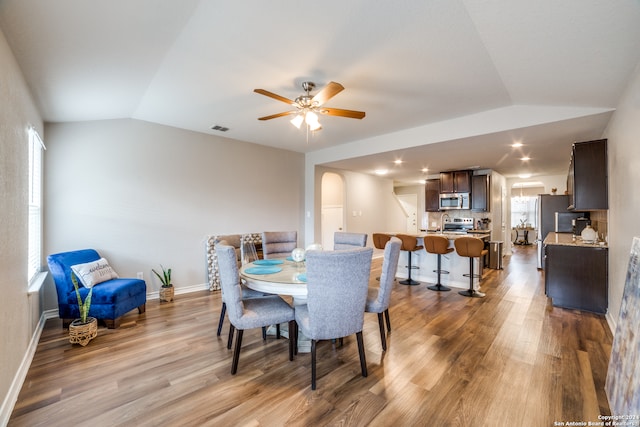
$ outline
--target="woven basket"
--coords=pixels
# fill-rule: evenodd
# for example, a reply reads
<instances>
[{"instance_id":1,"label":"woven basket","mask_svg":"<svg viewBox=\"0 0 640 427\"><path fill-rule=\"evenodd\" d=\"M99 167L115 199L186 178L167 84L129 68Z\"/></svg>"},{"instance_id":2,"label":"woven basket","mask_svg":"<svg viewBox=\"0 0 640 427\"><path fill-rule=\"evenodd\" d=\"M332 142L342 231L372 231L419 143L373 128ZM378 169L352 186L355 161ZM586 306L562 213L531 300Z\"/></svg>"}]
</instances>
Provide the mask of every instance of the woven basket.
<instances>
[{"instance_id":1,"label":"woven basket","mask_svg":"<svg viewBox=\"0 0 640 427\"><path fill-rule=\"evenodd\" d=\"M169 302L173 301L174 297L174 287L172 286L170 287L160 287L159 292L159 297L160 301Z\"/></svg>"},{"instance_id":2,"label":"woven basket","mask_svg":"<svg viewBox=\"0 0 640 427\"><path fill-rule=\"evenodd\" d=\"M81 320L79 319L74 320L69 326L69 339L70 343L75 344L79 344L82 346L86 346L91 340L97 336L97 319L93 317L89 317L86 323L81 323Z\"/></svg>"}]
</instances>

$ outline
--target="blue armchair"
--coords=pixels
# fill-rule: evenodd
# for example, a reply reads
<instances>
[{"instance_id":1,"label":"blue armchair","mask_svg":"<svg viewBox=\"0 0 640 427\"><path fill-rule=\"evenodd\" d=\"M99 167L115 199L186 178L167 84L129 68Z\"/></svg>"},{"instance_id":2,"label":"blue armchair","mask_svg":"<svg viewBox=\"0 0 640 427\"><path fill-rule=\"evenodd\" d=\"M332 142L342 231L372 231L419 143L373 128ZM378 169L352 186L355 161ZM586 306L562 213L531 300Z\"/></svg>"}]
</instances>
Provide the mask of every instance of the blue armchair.
<instances>
[{"instance_id":1,"label":"blue armchair","mask_svg":"<svg viewBox=\"0 0 640 427\"><path fill-rule=\"evenodd\" d=\"M89 315L103 321L109 329L119 328L120 317L133 309L137 307L140 314L146 311L146 284L144 280L131 278L116 278L98 284L93 287L92 297ZM59 316L63 321L63 327L67 327L75 319L80 317L75 290L71 278L71 266L99 260L101 256L93 249L80 250L49 255L47 259L49 268L56 286L59 310ZM79 284L83 301L90 290Z\"/></svg>"}]
</instances>

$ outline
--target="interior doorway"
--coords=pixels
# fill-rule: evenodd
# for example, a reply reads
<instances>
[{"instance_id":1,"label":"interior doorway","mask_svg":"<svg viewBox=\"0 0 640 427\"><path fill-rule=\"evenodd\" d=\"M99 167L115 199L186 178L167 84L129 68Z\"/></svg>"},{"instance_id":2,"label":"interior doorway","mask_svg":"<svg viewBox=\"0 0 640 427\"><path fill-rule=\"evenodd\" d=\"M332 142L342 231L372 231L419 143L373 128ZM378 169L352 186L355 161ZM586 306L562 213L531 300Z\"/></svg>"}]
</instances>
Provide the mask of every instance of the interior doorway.
<instances>
[{"instance_id":1,"label":"interior doorway","mask_svg":"<svg viewBox=\"0 0 640 427\"><path fill-rule=\"evenodd\" d=\"M417 194L402 194L397 196L397 198L404 210L406 215L406 232L410 234L416 234L418 231L418 221L417 217L418 211L418 206Z\"/></svg>"},{"instance_id":2,"label":"interior doorway","mask_svg":"<svg viewBox=\"0 0 640 427\"><path fill-rule=\"evenodd\" d=\"M335 231L344 231L344 201L345 193L344 182L342 176L331 172L323 173L321 184L321 243L324 249L333 250Z\"/></svg>"}]
</instances>

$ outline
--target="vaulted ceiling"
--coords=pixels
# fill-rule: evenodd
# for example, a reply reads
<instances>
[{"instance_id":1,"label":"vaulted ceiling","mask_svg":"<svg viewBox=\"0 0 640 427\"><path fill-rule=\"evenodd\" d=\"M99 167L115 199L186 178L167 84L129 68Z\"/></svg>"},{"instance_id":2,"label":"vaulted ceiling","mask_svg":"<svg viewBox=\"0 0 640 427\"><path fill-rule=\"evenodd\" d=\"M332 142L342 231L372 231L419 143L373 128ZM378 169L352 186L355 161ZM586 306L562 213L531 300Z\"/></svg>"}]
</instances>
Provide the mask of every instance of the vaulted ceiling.
<instances>
[{"instance_id":1,"label":"vaulted ceiling","mask_svg":"<svg viewBox=\"0 0 640 427\"><path fill-rule=\"evenodd\" d=\"M430 172L474 166L490 168L511 177L526 169L535 174L565 174L571 142L600 137L640 58L640 2L636 0L398 0L302 1L122 0L0 0L0 26L13 50L45 121L54 122L133 118L254 143L308 153L324 150L371 145L378 148L361 150L363 155L332 155L327 165L368 172L401 157L405 162L401 168L390 166L396 180L413 180L425 166ZM319 88L334 80L346 88L327 102L325 106L366 111L364 120L321 116L322 130L309 136L291 125L287 117L258 122L257 118L291 109L284 103L252 92L258 87L292 99L302 94L301 82L314 81ZM526 145L515 152L508 145L517 139ZM224 134L211 129L214 124L230 128ZM525 164L519 159L526 154L532 159Z\"/></svg>"}]
</instances>

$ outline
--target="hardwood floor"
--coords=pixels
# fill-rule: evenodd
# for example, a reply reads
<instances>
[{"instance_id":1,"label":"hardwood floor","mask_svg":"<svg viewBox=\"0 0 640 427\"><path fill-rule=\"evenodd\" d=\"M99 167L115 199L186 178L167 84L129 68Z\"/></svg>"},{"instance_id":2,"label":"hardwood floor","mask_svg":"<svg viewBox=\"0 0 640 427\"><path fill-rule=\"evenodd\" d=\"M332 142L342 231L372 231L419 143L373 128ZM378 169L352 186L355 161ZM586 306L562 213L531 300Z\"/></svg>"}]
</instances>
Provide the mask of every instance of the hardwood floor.
<instances>
[{"instance_id":1,"label":"hardwood floor","mask_svg":"<svg viewBox=\"0 0 640 427\"><path fill-rule=\"evenodd\" d=\"M232 351L226 348L227 319L222 338L215 335L221 304L219 294L206 291L177 296L172 304L148 301L146 314L128 313L118 330L99 329L98 337L85 347L70 344L59 320L48 320L10 421L9 426L67 425L90 426L214 426L345 425L397 426L416 425L443 426L553 426L554 422L598 421L598 414L610 414L604 388L612 337L604 317L582 312L553 308L545 298L543 274L536 270L534 247L516 247L514 255L505 258L505 270L485 270L482 289L488 294L485 299L469 299L452 292L439 293L428 290L425 284L413 287L395 284L390 308L392 331L388 338L388 352L382 352L376 314L366 314L364 336L369 376L361 377L355 336L346 338L342 347L327 341L318 344L318 390L310 390L310 354L298 354L293 362L288 361L287 340L270 337L264 343L260 329L245 331L237 376L230 376ZM372 286L379 275L380 260L375 260L371 275Z\"/></svg>"}]
</instances>

